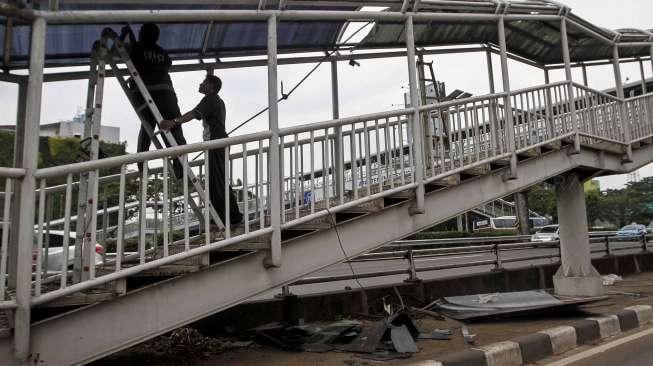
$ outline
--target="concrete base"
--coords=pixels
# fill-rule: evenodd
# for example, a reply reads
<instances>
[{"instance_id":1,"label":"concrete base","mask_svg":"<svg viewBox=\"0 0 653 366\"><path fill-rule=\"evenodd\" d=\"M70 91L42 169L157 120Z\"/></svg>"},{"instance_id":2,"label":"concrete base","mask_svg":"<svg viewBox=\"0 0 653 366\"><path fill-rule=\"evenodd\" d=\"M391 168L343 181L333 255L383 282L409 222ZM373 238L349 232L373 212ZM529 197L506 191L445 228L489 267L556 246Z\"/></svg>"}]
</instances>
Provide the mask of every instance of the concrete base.
<instances>
[{"instance_id":1,"label":"concrete base","mask_svg":"<svg viewBox=\"0 0 653 366\"><path fill-rule=\"evenodd\" d=\"M558 272L553 278L554 288L556 295L565 296L583 297L586 296L600 296L604 295L604 290L602 280L599 274L594 274L582 277L565 277Z\"/></svg>"}]
</instances>

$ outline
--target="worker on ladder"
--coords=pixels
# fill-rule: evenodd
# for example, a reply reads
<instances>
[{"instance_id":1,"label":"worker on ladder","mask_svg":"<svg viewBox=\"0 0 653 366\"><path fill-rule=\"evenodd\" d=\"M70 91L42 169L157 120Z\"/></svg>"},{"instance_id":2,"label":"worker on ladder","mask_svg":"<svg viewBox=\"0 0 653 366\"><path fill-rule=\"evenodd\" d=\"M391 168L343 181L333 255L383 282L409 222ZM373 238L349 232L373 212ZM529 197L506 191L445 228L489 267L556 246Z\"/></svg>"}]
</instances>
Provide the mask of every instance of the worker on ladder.
<instances>
[{"instance_id":1,"label":"worker on ladder","mask_svg":"<svg viewBox=\"0 0 653 366\"><path fill-rule=\"evenodd\" d=\"M218 94L223 86L220 78L214 75L207 75L198 88L198 92L205 95L199 104L193 109L179 117L168 120L164 119L160 124L161 129L170 131L194 119L201 120L204 128L203 139L209 141L228 137L225 126L226 111L225 104ZM215 209L221 221L225 222L227 199L225 195L225 159L229 159L223 148L209 150L209 196L211 204ZM235 226L241 223L243 216L237 204L237 199L230 185L228 186L230 226ZM211 227L211 231L220 231L214 221ZM247 196L244 197L245 211L247 208ZM243 189L245 195L247 190Z\"/></svg>"},{"instance_id":2,"label":"worker on ladder","mask_svg":"<svg viewBox=\"0 0 653 366\"><path fill-rule=\"evenodd\" d=\"M161 114L164 119L174 119L181 115L176 94L173 87L169 72L172 62L167 52L157 44L160 33L159 27L153 23L145 23L140 28L138 42L129 26L123 27L122 31L121 40L128 36L130 42L129 55ZM137 152L150 150L151 138L145 129L141 127L138 138ZM181 126L174 126L170 131L178 145L185 145L186 141ZM157 121L150 111L146 109L143 113L146 121L154 131ZM183 176L182 166L177 159L173 159L173 168L175 176L179 179ZM136 97L139 105L145 102L134 82L131 82L130 88ZM166 145L170 147L168 140L163 138ZM143 166L139 165L139 171Z\"/></svg>"}]
</instances>

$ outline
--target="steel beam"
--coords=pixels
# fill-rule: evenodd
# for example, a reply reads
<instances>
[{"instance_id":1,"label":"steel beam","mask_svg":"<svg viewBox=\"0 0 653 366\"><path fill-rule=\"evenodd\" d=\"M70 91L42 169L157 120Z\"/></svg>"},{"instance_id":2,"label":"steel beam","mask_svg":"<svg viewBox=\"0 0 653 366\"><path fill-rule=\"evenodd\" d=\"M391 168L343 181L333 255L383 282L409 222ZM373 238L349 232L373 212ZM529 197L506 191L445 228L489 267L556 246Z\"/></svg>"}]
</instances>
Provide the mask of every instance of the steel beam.
<instances>
[{"instance_id":1,"label":"steel beam","mask_svg":"<svg viewBox=\"0 0 653 366\"><path fill-rule=\"evenodd\" d=\"M240 69L250 67L258 67L267 66L267 58L263 59L255 60L224 61L211 63L176 64L171 67L170 72L180 72L203 71L209 69ZM336 54L329 56L286 57L277 59L278 65L287 65L326 62L349 61L352 56L348 54L347 55ZM44 81L49 82L65 81L87 79L88 75L88 71L73 71L69 72L55 72L44 74ZM421 52L425 55L450 54L480 52L485 51L485 47L466 47L462 48L426 49ZM370 59L403 57L407 57L406 51L393 51L375 52L357 53L354 54L355 59L359 60ZM107 70L106 77L111 77L115 76L113 70ZM128 73L126 69L120 69L126 77ZM0 73L0 81L2 78L3 73ZM516 57L509 54L509 57Z\"/></svg>"},{"instance_id":2,"label":"steel beam","mask_svg":"<svg viewBox=\"0 0 653 366\"><path fill-rule=\"evenodd\" d=\"M32 30L30 54L30 73L27 86L27 93L25 113L24 136L22 143L18 148L22 150L22 167L26 173L20 183L20 195L15 197L19 211L19 225L14 227L18 230L17 240L18 248L17 252L16 281L16 298L17 308L15 312L14 345L14 358L20 362L25 362L30 355L30 332L31 314L30 310L32 269L32 253L34 234L34 219L36 195L36 181L32 173L37 169L38 155L38 145L42 90L42 82L45 54L46 20L38 18L32 23Z\"/></svg>"},{"instance_id":3,"label":"steel beam","mask_svg":"<svg viewBox=\"0 0 653 366\"><path fill-rule=\"evenodd\" d=\"M429 193L426 197L424 215L409 216L410 202L402 203L379 212L340 224L337 230L323 230L287 243L282 253L284 266L272 271L266 270L259 264L267 254L263 252L251 253L195 273L182 276L135 291L106 303L102 303L41 322L33 325L33 352L46 364L55 366L88 362L236 305L267 290L295 282L311 273L429 227L434 223L446 220L491 199L506 196L580 166L619 172L626 171L618 156L607 154L602 158L600 152L586 148L580 154L570 156L565 149L519 163L518 179L504 182L501 170L448 189ZM637 150L634 161L638 164L649 162L653 147ZM5 339L0 341L0 363L6 360L12 345ZM75 334L78 340L75 347L70 347L70 334ZM343 244L347 256L340 250L339 241ZM247 283L247 286L234 286L234 283Z\"/></svg>"}]
</instances>

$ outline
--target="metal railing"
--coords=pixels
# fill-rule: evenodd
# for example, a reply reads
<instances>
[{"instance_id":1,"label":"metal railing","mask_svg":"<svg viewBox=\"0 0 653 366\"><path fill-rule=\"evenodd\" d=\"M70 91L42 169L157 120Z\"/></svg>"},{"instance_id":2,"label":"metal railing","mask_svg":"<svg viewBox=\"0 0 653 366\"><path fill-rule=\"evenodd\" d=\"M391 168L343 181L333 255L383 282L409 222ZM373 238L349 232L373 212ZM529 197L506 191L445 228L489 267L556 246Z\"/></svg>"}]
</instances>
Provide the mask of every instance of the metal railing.
<instances>
[{"instance_id":1,"label":"metal railing","mask_svg":"<svg viewBox=\"0 0 653 366\"><path fill-rule=\"evenodd\" d=\"M49 273L42 264L47 258L47 243L37 239L32 304L38 304L186 258L200 257L202 263L208 264L207 253L236 243L254 240L266 242L273 231L272 218L280 214L280 229L286 229L387 196L500 160L509 160L514 154L578 135L587 143L599 141L625 145L620 107L625 109L635 139L646 138L652 127L647 110L651 96L623 100L574 84L562 82L504 93L499 93L405 109L331 120L280 129L278 137L279 163L271 164L272 133L264 132L166 149L36 170L34 175L38 183L35 234L47 231L53 221L47 206L58 195L63 204L64 257L57 281L48 280ZM116 203L116 259L107 263L94 263L94 248L70 234L74 215L75 189L80 174L97 172L96 181L106 201ZM225 232L212 238L208 211L202 201L204 217L199 217L201 233L190 237L188 203L191 196L187 182L173 182L166 161L173 157L204 152L209 159L188 164L187 168L198 172L205 191L211 186L211 174L206 174L212 158L209 150L222 150L228 158L218 162L223 165L226 202L215 210L224 210ZM147 220L139 220L137 240L132 244L125 239L125 207L132 206L142 213L146 212L147 201L161 202L161 240L146 240ZM242 223L232 228L228 187L236 181L239 200L250 199ZM105 212L90 209L94 225L89 243L97 243L97 233L105 227L98 219ZM171 224L173 200L182 201L182 226ZM274 191L269 170L279 165L279 191ZM127 264L124 255L127 246L138 254ZM415 151L416 139L426 139L424 151ZM423 122L421 131L413 131L415 115ZM574 109L567 95L570 84L574 87ZM272 212L274 201L281 202L281 212ZM157 173L156 186L150 186L152 179L150 168ZM139 163L143 163L143 172L129 172ZM182 240L172 241L175 231L181 231ZM424 165L417 167L418 156L426 157ZM572 118L570 111L575 111L577 118Z\"/></svg>"},{"instance_id":2,"label":"metal railing","mask_svg":"<svg viewBox=\"0 0 653 366\"><path fill-rule=\"evenodd\" d=\"M421 272L430 272L473 267L492 266L492 270L500 270L504 268L503 264L508 263L530 262L543 259L560 260L560 241L538 242L529 241L530 236L513 236L511 237L483 238L471 238L428 240L403 241L384 247L376 252L366 254L353 258L349 262L386 261L404 260L407 268L382 271L356 273L332 276L323 276L307 277L293 283L294 286L312 284L325 283L358 279L385 277L406 274L409 280L415 280L415 274ZM614 255L618 252L638 250L649 251L648 242L652 236L643 236L628 238L614 236L614 232L600 233L592 233L590 240L592 254ZM429 258L446 258L453 259L457 256L462 256L471 254L485 254L491 258L479 260L433 266L417 266L414 260ZM506 257L507 253L538 249L555 249L555 253L539 253L511 258Z\"/></svg>"}]
</instances>

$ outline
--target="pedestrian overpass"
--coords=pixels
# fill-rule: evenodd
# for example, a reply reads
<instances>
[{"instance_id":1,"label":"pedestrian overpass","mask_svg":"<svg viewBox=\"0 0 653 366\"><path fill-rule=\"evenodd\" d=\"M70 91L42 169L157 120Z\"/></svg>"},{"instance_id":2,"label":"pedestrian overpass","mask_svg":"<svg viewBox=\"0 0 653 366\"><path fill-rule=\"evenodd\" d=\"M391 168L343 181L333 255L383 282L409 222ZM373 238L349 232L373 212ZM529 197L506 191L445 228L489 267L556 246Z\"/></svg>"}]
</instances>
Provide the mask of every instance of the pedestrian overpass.
<instances>
[{"instance_id":1,"label":"pedestrian overpass","mask_svg":"<svg viewBox=\"0 0 653 366\"><path fill-rule=\"evenodd\" d=\"M619 65L630 62L650 63L653 34L643 30L608 31L585 21L560 4L544 1L454 1L384 0L361 2L341 0L222 1L180 0L174 4L145 1L98 1L0 2L0 26L4 36L1 80L18 84L19 92L14 166L0 168L5 183L2 232L0 307L11 314L11 335L0 340L1 364L37 363L63 365L89 362L238 304L266 291L295 281L311 273L412 234L471 209L547 180L557 185L562 265L554 280L557 293L588 297L602 292L600 279L591 265L582 181L593 177L630 172L653 161L653 94L624 98ZM103 68L113 59L110 43L91 55L90 47L104 27L150 21L167 24L169 38L161 37L175 59L202 61L176 63L173 72L266 66L268 71L268 125L259 132L160 150L38 169L38 130L43 82L89 78L89 72L56 68L91 64L98 77L89 79L86 138L98 140L92 129L101 119L104 78L117 75ZM223 237L212 237L209 230L192 235L187 216L182 230L166 230L154 244L145 240L145 223L136 242L123 239L125 205L137 202L143 209L153 192L162 201L164 223L173 215L170 199L180 192L186 214L193 196L187 181L173 182L166 160L180 156L187 161L197 153L219 148L228 150L225 182L240 181L243 202L253 197L252 209L242 224L230 228L228 215ZM405 57L410 84L410 103L406 108L345 117L339 117L337 64L351 59ZM279 128L278 64L329 62L332 66L333 119ZM425 83L416 60L436 54L481 52L487 55L490 94L449 101L424 102L420 95ZM48 230L48 202L63 202L64 247L74 235L71 215L86 215L77 227L72 269L65 264L57 274L42 270L47 253L41 234ZM118 204L116 257L99 264L92 261L98 227L97 208L100 192ZM617 97L572 80L572 68L613 64ZM510 88L509 58L543 70L547 83L518 90ZM90 298L99 291L109 294L92 304L33 322L33 310L74 296ZM136 288L127 286L131 277L190 264L196 269ZM352 21L372 22L373 30L355 47L339 38ZM500 57L502 89L495 92L492 55ZM277 57L284 54L327 50L327 56ZM549 70L565 69L565 80L549 81ZM204 214L203 226L207 228L209 209L198 199ZM161 178L161 186L149 185L155 171ZM153 168L134 172L137 162ZM199 172L201 163L186 166ZM349 47L347 54L332 52ZM91 182L82 186L80 176Z\"/></svg>"}]
</instances>

